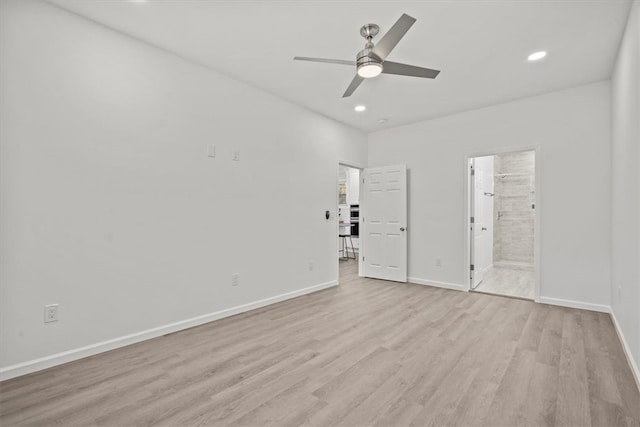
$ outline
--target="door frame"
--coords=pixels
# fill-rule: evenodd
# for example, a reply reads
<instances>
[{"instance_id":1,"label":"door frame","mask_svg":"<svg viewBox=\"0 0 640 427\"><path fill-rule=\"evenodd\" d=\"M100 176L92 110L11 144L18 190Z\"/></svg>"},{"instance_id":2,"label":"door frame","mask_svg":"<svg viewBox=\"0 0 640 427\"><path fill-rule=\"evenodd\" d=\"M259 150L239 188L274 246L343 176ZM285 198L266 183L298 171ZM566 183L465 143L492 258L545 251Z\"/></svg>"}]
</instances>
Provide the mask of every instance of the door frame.
<instances>
[{"instance_id":1,"label":"door frame","mask_svg":"<svg viewBox=\"0 0 640 427\"><path fill-rule=\"evenodd\" d=\"M463 168L464 196L464 213L463 217L464 241L464 255L463 276L465 279L464 291L471 291L471 272L470 268L471 262L471 226L470 221L472 204L470 199L471 195L471 184L469 163L472 158L528 151L533 151L535 158L535 211L534 218L535 222L534 239L534 275L535 279L534 294L534 302L540 303L541 265L541 230L542 226L541 213L542 200L541 193L541 149L540 145L530 145L526 146L519 146L499 148L490 150L476 151L471 151L464 154Z\"/></svg>"},{"instance_id":2,"label":"door frame","mask_svg":"<svg viewBox=\"0 0 640 427\"><path fill-rule=\"evenodd\" d=\"M360 173L359 179L361 180L363 171L365 166L356 162L344 160L338 160L334 175L335 177L335 182L334 187L336 196L335 203L335 238L334 253L337 254L339 246L339 223L338 219L339 199L338 189L339 183L338 177L339 175L340 165L354 169L358 169ZM362 252L362 240L359 238L358 265L358 276L363 277L362 257L360 256ZM340 261L336 255L336 271L338 272L338 284L339 282L339 266ZM362 198L362 185L360 185L358 198L360 202ZM362 216L362 210L360 210L359 221Z\"/></svg>"},{"instance_id":3,"label":"door frame","mask_svg":"<svg viewBox=\"0 0 640 427\"><path fill-rule=\"evenodd\" d=\"M473 265L477 264L475 257L475 251L476 245L475 238L476 224L475 220L476 202L475 173L476 175L475 161L478 156L469 158L467 166L468 172L467 180L468 180L469 195L468 199L469 201L468 218L474 217L473 223L469 218L469 265ZM469 270L469 290L473 290L477 287L472 286L475 281L476 270Z\"/></svg>"}]
</instances>

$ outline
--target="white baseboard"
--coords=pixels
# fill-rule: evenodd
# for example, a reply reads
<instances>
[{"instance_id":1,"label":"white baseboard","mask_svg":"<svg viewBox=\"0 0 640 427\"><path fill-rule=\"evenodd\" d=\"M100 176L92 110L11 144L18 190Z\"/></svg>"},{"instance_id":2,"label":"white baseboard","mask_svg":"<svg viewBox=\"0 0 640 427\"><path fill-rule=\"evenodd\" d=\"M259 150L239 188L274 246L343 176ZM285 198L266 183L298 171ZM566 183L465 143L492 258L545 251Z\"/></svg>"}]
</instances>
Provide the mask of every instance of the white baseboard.
<instances>
[{"instance_id":1,"label":"white baseboard","mask_svg":"<svg viewBox=\"0 0 640 427\"><path fill-rule=\"evenodd\" d=\"M547 304L572 308L581 309L599 312L610 313L611 311L611 307L607 305L589 303L571 300L553 298L540 296L537 302Z\"/></svg>"},{"instance_id":2,"label":"white baseboard","mask_svg":"<svg viewBox=\"0 0 640 427\"><path fill-rule=\"evenodd\" d=\"M423 279L412 277L408 277L408 282L410 283L422 285L431 286L449 289L460 291L469 291L465 286L459 284L449 283Z\"/></svg>"},{"instance_id":3,"label":"white baseboard","mask_svg":"<svg viewBox=\"0 0 640 427\"><path fill-rule=\"evenodd\" d=\"M638 389L640 392L640 371L636 362L633 357L631 350L620 327L613 310L611 310L610 315L612 319L615 329L622 344L623 350L626 356L629 365L633 374Z\"/></svg>"},{"instance_id":4,"label":"white baseboard","mask_svg":"<svg viewBox=\"0 0 640 427\"><path fill-rule=\"evenodd\" d=\"M0 381L6 380L38 371L108 351L157 337L207 323L293 298L315 292L338 285L338 281L331 281L305 288L234 307L203 315L143 331L52 355L5 367L0 369Z\"/></svg>"}]
</instances>

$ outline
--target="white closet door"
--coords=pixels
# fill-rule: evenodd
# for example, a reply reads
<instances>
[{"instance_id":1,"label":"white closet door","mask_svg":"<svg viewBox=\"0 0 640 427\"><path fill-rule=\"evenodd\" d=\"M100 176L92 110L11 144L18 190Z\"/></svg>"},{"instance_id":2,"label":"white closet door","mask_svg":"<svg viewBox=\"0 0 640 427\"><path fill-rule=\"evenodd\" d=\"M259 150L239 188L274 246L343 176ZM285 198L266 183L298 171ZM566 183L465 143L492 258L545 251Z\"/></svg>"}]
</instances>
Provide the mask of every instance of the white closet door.
<instances>
[{"instance_id":1,"label":"white closet door","mask_svg":"<svg viewBox=\"0 0 640 427\"><path fill-rule=\"evenodd\" d=\"M361 206L361 229L360 236L362 238L363 274L368 277L403 282L407 282L407 196L406 165L397 165L365 169L363 176L363 186Z\"/></svg>"}]
</instances>

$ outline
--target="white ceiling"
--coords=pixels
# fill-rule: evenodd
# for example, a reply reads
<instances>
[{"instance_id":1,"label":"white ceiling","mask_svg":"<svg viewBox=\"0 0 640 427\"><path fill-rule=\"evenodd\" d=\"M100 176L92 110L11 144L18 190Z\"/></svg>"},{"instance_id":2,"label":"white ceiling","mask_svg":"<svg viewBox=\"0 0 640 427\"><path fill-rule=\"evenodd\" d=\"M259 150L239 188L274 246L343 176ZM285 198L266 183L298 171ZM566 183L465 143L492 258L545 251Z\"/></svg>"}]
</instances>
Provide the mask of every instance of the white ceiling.
<instances>
[{"instance_id":1,"label":"white ceiling","mask_svg":"<svg viewBox=\"0 0 640 427\"><path fill-rule=\"evenodd\" d=\"M205 65L216 71L362 130L372 131L576 86L609 78L631 4L629 0L570 0L328 1L100 0L48 0L53 3L135 37ZM388 60L443 70L435 80L389 75L365 81L352 97L342 99L342 95L356 71L348 66L292 61L293 55L355 60L355 54L365 46L358 29L369 21L382 27L378 40L403 12L418 20L389 56ZM540 62L528 63L527 55L538 50L548 50L548 56ZM368 107L365 113L356 113L352 108L360 102ZM389 120L384 124L377 123L382 117Z\"/></svg>"}]
</instances>

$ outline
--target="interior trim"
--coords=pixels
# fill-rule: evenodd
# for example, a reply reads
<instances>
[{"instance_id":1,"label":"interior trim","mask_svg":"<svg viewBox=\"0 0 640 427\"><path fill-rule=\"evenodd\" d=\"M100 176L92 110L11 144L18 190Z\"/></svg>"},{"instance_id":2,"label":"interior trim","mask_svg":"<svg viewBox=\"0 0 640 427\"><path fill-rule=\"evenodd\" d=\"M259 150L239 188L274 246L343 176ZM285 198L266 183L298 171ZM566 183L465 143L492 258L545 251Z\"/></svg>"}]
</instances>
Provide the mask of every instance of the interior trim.
<instances>
[{"instance_id":1,"label":"interior trim","mask_svg":"<svg viewBox=\"0 0 640 427\"><path fill-rule=\"evenodd\" d=\"M541 303L572 308L581 309L599 312L607 313L611 313L611 307L607 305L597 304L578 301L562 299L547 297L540 296L539 301L537 301Z\"/></svg>"},{"instance_id":2,"label":"interior trim","mask_svg":"<svg viewBox=\"0 0 640 427\"><path fill-rule=\"evenodd\" d=\"M613 310L611 310L610 315L615 329L622 346L629 365L633 374L638 389L640 392L640 370L633 357L629 346L620 327Z\"/></svg>"}]
</instances>

